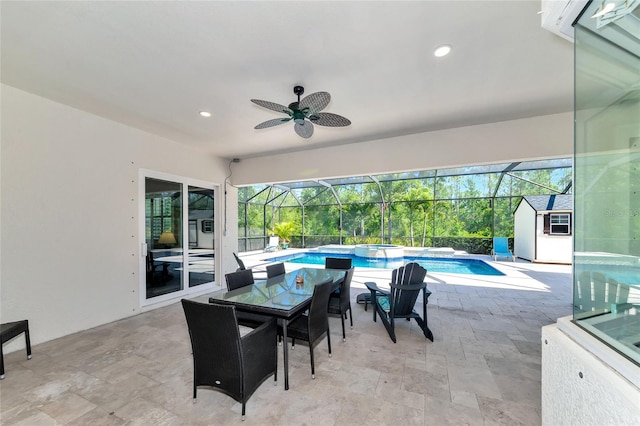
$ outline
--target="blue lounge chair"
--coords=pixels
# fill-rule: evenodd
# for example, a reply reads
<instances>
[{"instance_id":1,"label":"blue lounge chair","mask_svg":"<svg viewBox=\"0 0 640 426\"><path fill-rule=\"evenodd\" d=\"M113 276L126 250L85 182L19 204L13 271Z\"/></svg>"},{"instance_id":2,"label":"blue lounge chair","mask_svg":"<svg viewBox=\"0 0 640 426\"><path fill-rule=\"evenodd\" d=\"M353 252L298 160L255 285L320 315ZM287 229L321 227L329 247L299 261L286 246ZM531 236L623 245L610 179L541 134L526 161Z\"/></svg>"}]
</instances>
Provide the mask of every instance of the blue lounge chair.
<instances>
[{"instance_id":1,"label":"blue lounge chair","mask_svg":"<svg viewBox=\"0 0 640 426\"><path fill-rule=\"evenodd\" d=\"M493 237L493 245L492 254L494 258L494 262L499 257L511 257L512 261L515 261L515 257L511 251L508 247L508 239L505 237Z\"/></svg>"}]
</instances>

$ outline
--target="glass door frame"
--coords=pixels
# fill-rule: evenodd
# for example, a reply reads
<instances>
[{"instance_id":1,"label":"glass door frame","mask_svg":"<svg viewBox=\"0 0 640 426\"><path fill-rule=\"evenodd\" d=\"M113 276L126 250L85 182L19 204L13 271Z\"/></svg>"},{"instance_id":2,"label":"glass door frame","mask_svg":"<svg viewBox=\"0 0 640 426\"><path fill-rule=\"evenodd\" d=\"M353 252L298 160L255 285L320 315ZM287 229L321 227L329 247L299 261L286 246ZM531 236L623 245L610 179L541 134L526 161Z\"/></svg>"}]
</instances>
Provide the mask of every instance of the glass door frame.
<instances>
[{"instance_id":1,"label":"glass door frame","mask_svg":"<svg viewBox=\"0 0 640 426\"><path fill-rule=\"evenodd\" d=\"M214 190L214 253L219 253L221 229L219 185L197 179L146 169L139 169L138 178L138 190L139 198L138 207L139 263L139 302L141 307L153 305L182 298L186 296L209 292L219 285L219 274L214 272L214 280L210 283L189 287L189 262L187 261L189 244L189 217L188 213L189 191L192 186ZM182 277L181 281L183 285L181 290L176 291L151 298L147 298L146 260L147 252L146 231L145 227L146 213L145 207L146 197L146 178L164 180L182 185L182 233L183 260ZM214 256L214 271L220 271L220 256Z\"/></svg>"}]
</instances>

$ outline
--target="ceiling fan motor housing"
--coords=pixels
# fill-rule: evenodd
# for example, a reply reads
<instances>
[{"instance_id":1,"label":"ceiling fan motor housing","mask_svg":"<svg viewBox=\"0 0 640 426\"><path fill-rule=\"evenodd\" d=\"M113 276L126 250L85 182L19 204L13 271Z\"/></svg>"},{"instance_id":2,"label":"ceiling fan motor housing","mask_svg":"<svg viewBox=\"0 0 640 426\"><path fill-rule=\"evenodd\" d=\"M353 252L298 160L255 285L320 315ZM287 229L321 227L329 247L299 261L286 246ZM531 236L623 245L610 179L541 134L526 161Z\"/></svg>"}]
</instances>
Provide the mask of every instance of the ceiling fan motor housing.
<instances>
[{"instance_id":1,"label":"ceiling fan motor housing","mask_svg":"<svg viewBox=\"0 0 640 426\"><path fill-rule=\"evenodd\" d=\"M296 108L295 109L290 106L290 107L293 111L293 113L292 117L295 122L300 124L304 124L305 115L301 110L297 109L298 106L296 102L295 104Z\"/></svg>"}]
</instances>

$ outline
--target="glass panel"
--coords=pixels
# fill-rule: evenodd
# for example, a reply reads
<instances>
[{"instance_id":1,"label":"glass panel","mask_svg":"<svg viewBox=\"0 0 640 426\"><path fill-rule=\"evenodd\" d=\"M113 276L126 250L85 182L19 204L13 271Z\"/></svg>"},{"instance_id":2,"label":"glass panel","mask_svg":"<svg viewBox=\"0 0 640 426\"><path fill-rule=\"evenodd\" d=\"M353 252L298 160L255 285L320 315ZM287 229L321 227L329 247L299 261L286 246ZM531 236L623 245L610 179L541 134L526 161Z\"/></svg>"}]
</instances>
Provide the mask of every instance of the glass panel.
<instances>
[{"instance_id":1,"label":"glass panel","mask_svg":"<svg viewBox=\"0 0 640 426\"><path fill-rule=\"evenodd\" d=\"M146 299L183 290L182 271L182 184L146 177L145 182L145 237L147 245L146 270Z\"/></svg>"},{"instance_id":2,"label":"glass panel","mask_svg":"<svg viewBox=\"0 0 640 426\"><path fill-rule=\"evenodd\" d=\"M349 204L343 204L343 214L344 244L372 244L381 243L380 203L351 203Z\"/></svg>"},{"instance_id":3,"label":"glass panel","mask_svg":"<svg viewBox=\"0 0 640 426\"><path fill-rule=\"evenodd\" d=\"M385 202L406 201L421 201L433 199L434 194L433 191L434 179L430 178L424 178L426 179L407 180L403 180L391 182L383 182L381 185L383 189Z\"/></svg>"},{"instance_id":4,"label":"glass panel","mask_svg":"<svg viewBox=\"0 0 640 426\"><path fill-rule=\"evenodd\" d=\"M438 215L437 236L448 237L487 237L491 236L491 204L490 199L461 199L463 200L441 201L436 202L436 211Z\"/></svg>"},{"instance_id":5,"label":"glass panel","mask_svg":"<svg viewBox=\"0 0 640 426\"><path fill-rule=\"evenodd\" d=\"M340 209L336 204L324 206L313 206L305 208L305 214L304 218L305 222L305 237L304 246L301 241L300 247L312 247L330 244L340 244Z\"/></svg>"},{"instance_id":6,"label":"glass panel","mask_svg":"<svg viewBox=\"0 0 640 426\"><path fill-rule=\"evenodd\" d=\"M281 248L296 247L301 247L302 213L302 208L295 206L297 207L282 207L275 210L274 209L273 224L269 229L267 234L278 236L280 245ZM268 239L265 239L265 244L263 248L268 246Z\"/></svg>"},{"instance_id":7,"label":"glass panel","mask_svg":"<svg viewBox=\"0 0 640 426\"><path fill-rule=\"evenodd\" d=\"M245 235L244 244L243 244L245 251L262 250L265 246L265 236L268 231L268 227L271 223L271 209L263 204L255 204L249 203L244 210L246 219L244 220L245 228L240 235ZM265 219L265 215L269 216Z\"/></svg>"},{"instance_id":8,"label":"glass panel","mask_svg":"<svg viewBox=\"0 0 640 426\"><path fill-rule=\"evenodd\" d=\"M333 186L346 185L354 185L372 183L372 179L368 176L356 176L352 177L343 178L335 179L327 179L323 181Z\"/></svg>"},{"instance_id":9,"label":"glass panel","mask_svg":"<svg viewBox=\"0 0 640 426\"><path fill-rule=\"evenodd\" d=\"M561 193L571 184L572 176L572 170L569 168L562 168L558 169L546 169L519 171L512 171L505 175L497 191L496 195L500 196L525 195L545 195L557 193Z\"/></svg>"},{"instance_id":10,"label":"glass panel","mask_svg":"<svg viewBox=\"0 0 640 426\"><path fill-rule=\"evenodd\" d=\"M495 198L493 202L493 235L501 237L513 237L514 231L514 217L513 213L522 197L505 197L503 198ZM489 249L490 250L492 246L492 242L490 242Z\"/></svg>"},{"instance_id":11,"label":"glass panel","mask_svg":"<svg viewBox=\"0 0 640 426\"><path fill-rule=\"evenodd\" d=\"M442 177L437 178L438 191L437 198L466 198L491 196L499 178L498 174L482 174L480 175L454 176Z\"/></svg>"},{"instance_id":12,"label":"glass panel","mask_svg":"<svg viewBox=\"0 0 640 426\"><path fill-rule=\"evenodd\" d=\"M416 247L428 247L432 245L431 238L433 235L433 201L428 201L410 200L412 201L396 202L392 204L387 214L390 214L389 224L391 228L390 235L392 244Z\"/></svg>"},{"instance_id":13,"label":"glass panel","mask_svg":"<svg viewBox=\"0 0 640 426\"><path fill-rule=\"evenodd\" d=\"M256 186L252 187L244 187L239 189L238 196L239 201L245 201L258 204L263 204L267 202L267 200L271 198L271 192L272 188L269 186Z\"/></svg>"},{"instance_id":14,"label":"glass panel","mask_svg":"<svg viewBox=\"0 0 640 426\"><path fill-rule=\"evenodd\" d=\"M434 210L435 218L435 237L451 236L457 233L456 228L455 208L456 208L455 202L451 201L436 201Z\"/></svg>"},{"instance_id":15,"label":"glass panel","mask_svg":"<svg viewBox=\"0 0 640 426\"><path fill-rule=\"evenodd\" d=\"M293 192L288 192L284 195L284 199L281 201L280 206L285 207L297 207L300 205L294 196Z\"/></svg>"},{"instance_id":16,"label":"glass panel","mask_svg":"<svg viewBox=\"0 0 640 426\"><path fill-rule=\"evenodd\" d=\"M411 172L397 173L378 175L375 176L377 180L381 182L388 181L406 180L413 179L421 179L430 177L434 177L436 172L435 170L427 170L423 171L417 171Z\"/></svg>"},{"instance_id":17,"label":"glass panel","mask_svg":"<svg viewBox=\"0 0 640 426\"><path fill-rule=\"evenodd\" d=\"M326 205L337 204L337 201L333 193L329 188L322 186L316 187L307 188L301 191L300 199L304 206L322 205Z\"/></svg>"},{"instance_id":18,"label":"glass panel","mask_svg":"<svg viewBox=\"0 0 640 426\"><path fill-rule=\"evenodd\" d=\"M363 202L363 203L372 202L381 202L381 197L380 192L377 184L373 183L363 183L361 184L339 185L334 187L335 191L342 203Z\"/></svg>"},{"instance_id":19,"label":"glass panel","mask_svg":"<svg viewBox=\"0 0 640 426\"><path fill-rule=\"evenodd\" d=\"M513 164L518 164L516 163L505 163L503 164L483 165L462 167L458 168L440 169L437 174L439 176L455 176L464 175L479 174L500 172L511 168Z\"/></svg>"},{"instance_id":20,"label":"glass panel","mask_svg":"<svg viewBox=\"0 0 640 426\"><path fill-rule=\"evenodd\" d=\"M566 168L570 169L572 166L572 158L565 158L563 159L541 160L531 161L519 163L512 169L513 171L524 170L547 169L555 169Z\"/></svg>"},{"instance_id":21,"label":"glass panel","mask_svg":"<svg viewBox=\"0 0 640 426\"><path fill-rule=\"evenodd\" d=\"M591 19L599 5L594 2L581 17L576 27L575 54L576 109L574 242L575 246L574 271L574 319L576 323L636 363L640 364L640 127L640 42L637 31L627 32L628 28L640 28L640 7L616 21L605 23L607 17Z\"/></svg>"},{"instance_id":22,"label":"glass panel","mask_svg":"<svg viewBox=\"0 0 640 426\"><path fill-rule=\"evenodd\" d=\"M239 239L238 246L238 251L241 252L248 251L246 247L247 213L248 203L238 202L238 235Z\"/></svg>"},{"instance_id":23,"label":"glass panel","mask_svg":"<svg viewBox=\"0 0 640 426\"><path fill-rule=\"evenodd\" d=\"M188 282L189 287L193 287L215 281L214 265L214 240L215 236L214 215L214 190L192 186L189 186L188 205L188 225L189 229L188 240L189 247L188 252Z\"/></svg>"},{"instance_id":24,"label":"glass panel","mask_svg":"<svg viewBox=\"0 0 640 426\"><path fill-rule=\"evenodd\" d=\"M294 223L301 234L292 236L293 247L313 247L326 244L350 244L370 241L411 245L440 246L447 245L477 254L490 254L492 246L491 235L485 235L487 229L499 236L513 236L513 210L522 195L550 194L572 192L572 158L553 159L493 164L434 170L417 171L310 181L291 182L243 188L239 189L239 251L263 249L274 224L286 220ZM456 220L445 217L445 223L436 223L441 220L433 202L434 196L437 201L453 201L458 212ZM428 204L426 227L423 215L418 219L411 203ZM465 234L462 219L473 221ZM343 205L343 221L340 220L339 204ZM367 205L359 209L350 205L359 203ZM479 228L476 221L481 216L483 225ZM446 211L445 204L440 204L440 210ZM321 218L322 211L328 216L325 220ZM376 214L367 214L368 209Z\"/></svg>"}]
</instances>

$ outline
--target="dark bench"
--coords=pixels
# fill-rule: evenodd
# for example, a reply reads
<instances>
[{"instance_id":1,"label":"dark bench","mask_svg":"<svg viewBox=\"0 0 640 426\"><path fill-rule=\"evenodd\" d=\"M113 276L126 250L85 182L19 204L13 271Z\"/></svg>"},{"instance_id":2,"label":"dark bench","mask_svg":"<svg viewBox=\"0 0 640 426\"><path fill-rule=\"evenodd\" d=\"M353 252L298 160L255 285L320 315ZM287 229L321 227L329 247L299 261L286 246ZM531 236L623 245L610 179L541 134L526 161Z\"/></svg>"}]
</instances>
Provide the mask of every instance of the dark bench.
<instances>
[{"instance_id":1,"label":"dark bench","mask_svg":"<svg viewBox=\"0 0 640 426\"><path fill-rule=\"evenodd\" d=\"M0 379L4 379L5 372L4 367L4 361L3 357L2 344L18 336L22 333L25 333L27 357L27 359L31 359L31 349L29 331L28 320L21 320L23 321L9 322L11 323L0 324L0 336L1 340L0 347Z\"/></svg>"}]
</instances>

